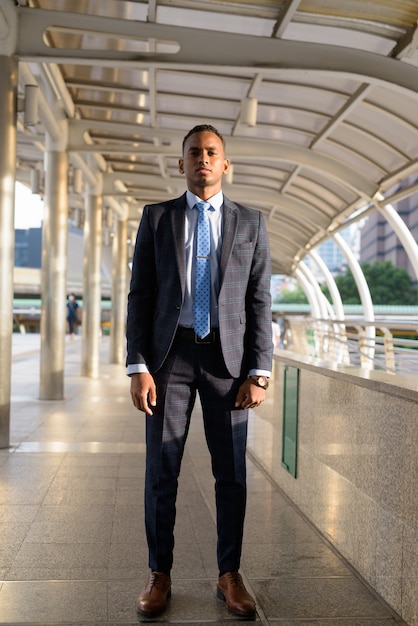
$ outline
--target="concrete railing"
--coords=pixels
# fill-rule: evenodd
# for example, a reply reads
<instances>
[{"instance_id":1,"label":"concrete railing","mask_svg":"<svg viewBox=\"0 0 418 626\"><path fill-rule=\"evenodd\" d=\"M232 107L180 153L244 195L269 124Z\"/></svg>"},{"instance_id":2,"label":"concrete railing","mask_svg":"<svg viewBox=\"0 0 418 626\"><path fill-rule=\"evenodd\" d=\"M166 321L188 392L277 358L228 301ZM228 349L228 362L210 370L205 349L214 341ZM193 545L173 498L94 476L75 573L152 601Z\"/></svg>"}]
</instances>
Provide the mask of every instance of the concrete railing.
<instances>
[{"instance_id":1,"label":"concrete railing","mask_svg":"<svg viewBox=\"0 0 418 626\"><path fill-rule=\"evenodd\" d=\"M266 402L250 418L248 451L320 532L376 591L411 626L418 626L418 379L410 380L380 372L326 363L282 350L276 352L272 380ZM285 372L297 371L297 430L295 477L282 464L282 456L286 440L283 436L287 417L284 402Z\"/></svg>"}]
</instances>

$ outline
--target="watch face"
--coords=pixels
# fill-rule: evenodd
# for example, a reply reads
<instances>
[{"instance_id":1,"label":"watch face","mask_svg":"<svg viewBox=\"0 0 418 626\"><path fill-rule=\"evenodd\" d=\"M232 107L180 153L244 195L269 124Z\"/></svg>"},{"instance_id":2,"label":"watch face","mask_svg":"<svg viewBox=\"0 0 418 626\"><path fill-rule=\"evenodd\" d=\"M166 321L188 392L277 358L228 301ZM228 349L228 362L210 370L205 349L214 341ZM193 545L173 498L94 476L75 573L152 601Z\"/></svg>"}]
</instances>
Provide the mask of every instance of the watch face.
<instances>
[{"instance_id":1,"label":"watch face","mask_svg":"<svg viewBox=\"0 0 418 626\"><path fill-rule=\"evenodd\" d=\"M266 377L264 376L254 376L254 381L256 385L264 389L267 389L268 387L268 381Z\"/></svg>"}]
</instances>

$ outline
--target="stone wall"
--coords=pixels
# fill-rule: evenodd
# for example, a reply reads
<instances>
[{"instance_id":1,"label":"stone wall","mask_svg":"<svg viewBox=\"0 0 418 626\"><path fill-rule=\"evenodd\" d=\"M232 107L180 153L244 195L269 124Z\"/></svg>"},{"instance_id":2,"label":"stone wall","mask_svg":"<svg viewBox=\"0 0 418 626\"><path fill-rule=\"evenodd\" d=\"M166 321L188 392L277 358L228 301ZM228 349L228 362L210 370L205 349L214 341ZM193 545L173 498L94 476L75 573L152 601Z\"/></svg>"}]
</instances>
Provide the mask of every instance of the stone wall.
<instances>
[{"instance_id":1,"label":"stone wall","mask_svg":"<svg viewBox=\"0 0 418 626\"><path fill-rule=\"evenodd\" d=\"M275 356L272 382L266 402L250 419L248 451L257 460L292 501L338 551L410 626L418 626L418 382L377 372L327 366L311 359L300 360L294 355L281 351ZM285 364L299 368L299 403L297 477L293 477L282 465L283 384Z\"/></svg>"}]
</instances>

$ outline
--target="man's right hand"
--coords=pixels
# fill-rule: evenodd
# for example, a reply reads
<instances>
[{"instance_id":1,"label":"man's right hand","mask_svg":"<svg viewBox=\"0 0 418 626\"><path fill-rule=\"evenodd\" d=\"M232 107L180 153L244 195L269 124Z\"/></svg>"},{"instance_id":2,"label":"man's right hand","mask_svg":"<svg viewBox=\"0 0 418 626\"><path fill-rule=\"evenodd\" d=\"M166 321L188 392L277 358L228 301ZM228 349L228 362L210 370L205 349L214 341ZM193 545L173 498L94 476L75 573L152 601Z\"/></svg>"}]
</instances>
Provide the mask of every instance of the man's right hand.
<instances>
[{"instance_id":1,"label":"man's right hand","mask_svg":"<svg viewBox=\"0 0 418 626\"><path fill-rule=\"evenodd\" d=\"M132 375L131 376L131 384L130 389L133 405L139 410L143 411L149 415L154 415L150 407L156 406L156 388L154 380L150 373L137 373Z\"/></svg>"}]
</instances>

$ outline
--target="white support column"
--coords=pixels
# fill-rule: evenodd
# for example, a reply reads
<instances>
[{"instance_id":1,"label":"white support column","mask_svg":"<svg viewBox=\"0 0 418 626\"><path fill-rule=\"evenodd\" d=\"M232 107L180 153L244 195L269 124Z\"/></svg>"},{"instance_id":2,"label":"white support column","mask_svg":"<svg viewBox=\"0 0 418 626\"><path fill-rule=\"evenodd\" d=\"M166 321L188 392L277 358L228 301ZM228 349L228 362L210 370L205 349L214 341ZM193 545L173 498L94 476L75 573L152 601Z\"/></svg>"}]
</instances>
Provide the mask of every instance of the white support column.
<instances>
[{"instance_id":1,"label":"white support column","mask_svg":"<svg viewBox=\"0 0 418 626\"><path fill-rule=\"evenodd\" d=\"M294 274L306 295L311 308L311 317L315 319L321 319L321 309L313 286L305 275L301 268L299 266L295 269ZM314 327L306 329L306 333L302 343L305 348L307 354L315 357L319 357L318 348L318 343L317 341Z\"/></svg>"},{"instance_id":2,"label":"white support column","mask_svg":"<svg viewBox=\"0 0 418 626\"><path fill-rule=\"evenodd\" d=\"M9 447L12 344L13 316L13 297L14 289L13 280L14 258L14 213L16 162L16 120L17 76L18 68L17 61L9 56L0 56L0 169L0 449Z\"/></svg>"},{"instance_id":3,"label":"white support column","mask_svg":"<svg viewBox=\"0 0 418 626\"><path fill-rule=\"evenodd\" d=\"M321 312L319 304L317 300L315 292L313 287L308 280L302 271L299 266L295 270L294 274L301 286L307 298L311 308L311 316L319 319L321 316Z\"/></svg>"},{"instance_id":4,"label":"white support column","mask_svg":"<svg viewBox=\"0 0 418 626\"><path fill-rule=\"evenodd\" d=\"M97 378L99 374L99 355L101 331L101 261L102 239L102 216L103 208L102 185L102 175L97 173L97 184L93 186L89 185L86 193L84 235L83 307L82 314L82 348L81 375L93 378Z\"/></svg>"},{"instance_id":5,"label":"white support column","mask_svg":"<svg viewBox=\"0 0 418 626\"><path fill-rule=\"evenodd\" d=\"M329 357L329 345L330 347L329 336L330 328L328 324L325 320L335 316L330 303L320 289L319 283L310 269L305 262L301 261L298 266L308 282L312 287L317 301L321 317L313 321L314 343L317 357L324 358Z\"/></svg>"},{"instance_id":6,"label":"white support column","mask_svg":"<svg viewBox=\"0 0 418 626\"><path fill-rule=\"evenodd\" d=\"M112 298L110 342L110 363L124 364L125 359L126 311L127 307L128 275L128 246L127 242L128 224L127 220L123 220L116 218L116 227L112 245Z\"/></svg>"},{"instance_id":7,"label":"white support column","mask_svg":"<svg viewBox=\"0 0 418 626\"><path fill-rule=\"evenodd\" d=\"M418 281L418 244L413 237L409 229L394 207L390 204L383 205L383 203L375 202L376 206L391 226L404 247L404 248L414 270L416 276Z\"/></svg>"},{"instance_id":8,"label":"white support column","mask_svg":"<svg viewBox=\"0 0 418 626\"><path fill-rule=\"evenodd\" d=\"M354 255L347 243L339 233L335 233L332 237L342 252L347 261L352 273L359 292L360 299L363 307L363 312L364 320L368 322L374 322L375 318L373 304L369 288L360 265ZM374 326L367 326L365 330L365 341L364 350L361 351L362 363L363 368L373 369L373 362L375 351L375 334L376 330Z\"/></svg>"},{"instance_id":9,"label":"white support column","mask_svg":"<svg viewBox=\"0 0 418 626\"><path fill-rule=\"evenodd\" d=\"M48 149L45 160L45 191L43 225L42 229L41 316L40 388L40 400L58 400L64 398L64 375L66 320L67 241L68 235L68 156L64 150ZM47 140L47 147L56 147L55 143Z\"/></svg>"},{"instance_id":10,"label":"white support column","mask_svg":"<svg viewBox=\"0 0 418 626\"><path fill-rule=\"evenodd\" d=\"M324 261L316 251L311 250L310 255L313 260L322 273L324 277L330 293L334 308L331 317L340 321L344 321L344 310L341 296L333 276ZM344 363L349 364L350 360L347 339L346 328L344 323L337 323L332 325L334 340L331 350L336 361L340 363Z\"/></svg>"},{"instance_id":11,"label":"white support column","mask_svg":"<svg viewBox=\"0 0 418 626\"><path fill-rule=\"evenodd\" d=\"M327 299L321 290L318 282L314 275L308 266L302 260L298 266L305 276L309 283L312 287L317 301L320 313L320 318L325 319L335 316Z\"/></svg>"},{"instance_id":12,"label":"white support column","mask_svg":"<svg viewBox=\"0 0 418 626\"><path fill-rule=\"evenodd\" d=\"M311 249L310 255L324 276L326 283L330 293L333 304L336 318L340 320L344 320L344 310L342 301L341 296L335 281L333 277L326 264L317 252Z\"/></svg>"}]
</instances>

